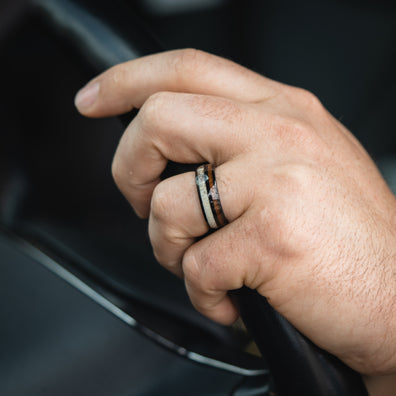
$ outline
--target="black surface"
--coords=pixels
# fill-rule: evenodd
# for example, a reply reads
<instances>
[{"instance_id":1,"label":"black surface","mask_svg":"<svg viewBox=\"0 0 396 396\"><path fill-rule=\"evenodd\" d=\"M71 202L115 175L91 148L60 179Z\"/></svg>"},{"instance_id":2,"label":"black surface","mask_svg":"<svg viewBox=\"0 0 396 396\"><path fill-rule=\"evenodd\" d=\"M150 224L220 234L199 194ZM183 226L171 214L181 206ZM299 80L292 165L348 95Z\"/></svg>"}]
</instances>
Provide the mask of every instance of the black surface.
<instances>
[{"instance_id":1,"label":"black surface","mask_svg":"<svg viewBox=\"0 0 396 396\"><path fill-rule=\"evenodd\" d=\"M234 292L234 296L237 300L245 323L255 340L262 353L267 359L275 387L275 391L278 396L291 396L295 395L314 396L368 396L362 377L335 357L320 349L300 333L282 316L273 309L264 297L246 287Z\"/></svg>"},{"instance_id":2,"label":"black surface","mask_svg":"<svg viewBox=\"0 0 396 396\"><path fill-rule=\"evenodd\" d=\"M6 396L66 396L74 395L117 396L210 395L227 395L241 380L240 376L193 363L162 348L140 334L48 270L22 254L0 235L0 299L1 305L0 348L1 352L0 367L0 394Z\"/></svg>"}]
</instances>

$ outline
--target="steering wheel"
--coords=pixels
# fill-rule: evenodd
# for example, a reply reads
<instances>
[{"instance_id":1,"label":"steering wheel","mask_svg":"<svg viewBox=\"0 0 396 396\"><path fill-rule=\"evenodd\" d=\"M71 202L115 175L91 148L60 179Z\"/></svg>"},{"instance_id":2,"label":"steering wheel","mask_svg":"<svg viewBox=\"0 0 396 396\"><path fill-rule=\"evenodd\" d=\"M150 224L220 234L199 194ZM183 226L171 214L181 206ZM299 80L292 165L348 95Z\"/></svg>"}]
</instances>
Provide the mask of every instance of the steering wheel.
<instances>
[{"instance_id":1,"label":"steering wheel","mask_svg":"<svg viewBox=\"0 0 396 396\"><path fill-rule=\"evenodd\" d=\"M233 294L240 309L243 320L249 332L257 344L269 367L271 376L275 386L276 394L282 396L302 395L309 396L364 396L368 395L360 375L345 365L340 360L317 347L300 333L268 304L267 300L256 292L246 288L242 288ZM93 0L33 0L34 11L40 13L45 23L72 49L75 56L94 75L118 63L164 50L143 26L137 17L132 14L130 10L122 0L103 1ZM123 124L128 123L133 114L121 117ZM168 172L172 173L173 169L168 168Z\"/></svg>"}]
</instances>

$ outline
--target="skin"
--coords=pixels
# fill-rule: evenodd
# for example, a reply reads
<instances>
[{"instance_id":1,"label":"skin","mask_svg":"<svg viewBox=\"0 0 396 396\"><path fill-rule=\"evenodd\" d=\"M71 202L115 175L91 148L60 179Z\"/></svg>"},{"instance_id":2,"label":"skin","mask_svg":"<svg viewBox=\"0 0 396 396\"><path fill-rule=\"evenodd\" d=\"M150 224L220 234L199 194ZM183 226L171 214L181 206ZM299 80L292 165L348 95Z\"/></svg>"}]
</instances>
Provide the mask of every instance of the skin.
<instances>
[{"instance_id":1,"label":"skin","mask_svg":"<svg viewBox=\"0 0 396 396\"><path fill-rule=\"evenodd\" d=\"M140 217L149 217L149 233L156 258L163 266L184 279L191 300L197 310L220 323L232 324L239 314L226 293L245 285L267 297L272 306L319 346L327 350L361 373L372 375L390 374L396 371L396 311L395 303L396 281L396 201L370 157L349 131L326 111L318 99L307 91L270 80L227 60L191 49L167 52L142 58L113 67L91 81L76 97L76 106L84 116L101 117L123 114L135 107L141 110L124 133L114 158L112 171L117 185ZM199 202L193 173L189 172L161 181L160 175L169 160L182 163L212 163L216 165L216 176L224 212L229 221L227 226L198 241L208 230Z\"/></svg>"}]
</instances>

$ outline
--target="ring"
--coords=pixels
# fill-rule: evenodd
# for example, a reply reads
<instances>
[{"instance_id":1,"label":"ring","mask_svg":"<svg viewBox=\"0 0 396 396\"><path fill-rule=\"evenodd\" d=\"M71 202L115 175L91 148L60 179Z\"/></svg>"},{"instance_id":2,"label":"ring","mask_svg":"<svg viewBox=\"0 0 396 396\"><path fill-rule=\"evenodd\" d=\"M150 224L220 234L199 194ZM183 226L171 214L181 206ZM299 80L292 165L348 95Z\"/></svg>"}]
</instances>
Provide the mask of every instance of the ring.
<instances>
[{"instance_id":1,"label":"ring","mask_svg":"<svg viewBox=\"0 0 396 396\"><path fill-rule=\"evenodd\" d=\"M199 166L196 170L196 175L195 179L199 197L202 210L207 223L211 229L217 229L222 227L228 223L223 211L217 186L215 175L214 166L211 164L205 164Z\"/></svg>"}]
</instances>

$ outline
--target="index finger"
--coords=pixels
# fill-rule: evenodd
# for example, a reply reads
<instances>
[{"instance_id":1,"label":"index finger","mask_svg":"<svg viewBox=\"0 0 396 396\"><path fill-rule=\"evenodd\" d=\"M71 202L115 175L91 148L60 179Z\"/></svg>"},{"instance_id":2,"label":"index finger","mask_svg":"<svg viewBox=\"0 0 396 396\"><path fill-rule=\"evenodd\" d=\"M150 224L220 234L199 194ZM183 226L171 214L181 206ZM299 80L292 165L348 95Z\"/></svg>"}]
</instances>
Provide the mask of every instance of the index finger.
<instances>
[{"instance_id":1,"label":"index finger","mask_svg":"<svg viewBox=\"0 0 396 396\"><path fill-rule=\"evenodd\" d=\"M140 108L149 96L157 92L170 91L220 96L240 101L252 102L261 100L273 95L279 83L264 77L229 60L197 50L185 49L154 54L114 66L89 82L76 96L75 103L79 111L84 115L90 117L102 117L123 114L135 108Z\"/></svg>"}]
</instances>

